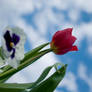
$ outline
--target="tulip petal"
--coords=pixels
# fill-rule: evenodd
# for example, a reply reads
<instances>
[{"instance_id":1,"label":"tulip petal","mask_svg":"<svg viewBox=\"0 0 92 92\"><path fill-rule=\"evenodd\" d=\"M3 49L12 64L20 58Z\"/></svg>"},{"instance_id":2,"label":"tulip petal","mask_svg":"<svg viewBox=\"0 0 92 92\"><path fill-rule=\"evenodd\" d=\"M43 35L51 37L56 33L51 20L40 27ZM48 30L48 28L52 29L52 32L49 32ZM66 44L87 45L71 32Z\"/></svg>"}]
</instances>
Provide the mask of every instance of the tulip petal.
<instances>
[{"instance_id":1,"label":"tulip petal","mask_svg":"<svg viewBox=\"0 0 92 92\"><path fill-rule=\"evenodd\" d=\"M63 31L68 35L72 35L72 32L73 28L68 28L63 30L61 31Z\"/></svg>"},{"instance_id":2,"label":"tulip petal","mask_svg":"<svg viewBox=\"0 0 92 92\"><path fill-rule=\"evenodd\" d=\"M54 35L52 39L52 41L57 40L59 40L57 41L64 39L62 38L66 39L69 38L72 34L72 32L73 28L68 28L66 29L57 31Z\"/></svg>"},{"instance_id":3,"label":"tulip petal","mask_svg":"<svg viewBox=\"0 0 92 92\"><path fill-rule=\"evenodd\" d=\"M76 45L72 46L72 47L70 51L78 51L78 49Z\"/></svg>"},{"instance_id":4,"label":"tulip petal","mask_svg":"<svg viewBox=\"0 0 92 92\"><path fill-rule=\"evenodd\" d=\"M75 44L73 43L78 39L74 36L72 36L71 39L71 44Z\"/></svg>"},{"instance_id":5,"label":"tulip petal","mask_svg":"<svg viewBox=\"0 0 92 92\"><path fill-rule=\"evenodd\" d=\"M70 51L78 51L78 50L77 46L73 46L73 45L77 38L74 36L72 36L72 32L73 28L66 28L68 29L61 30L56 32L53 37L51 43L51 47L56 54L61 54L62 55Z\"/></svg>"}]
</instances>

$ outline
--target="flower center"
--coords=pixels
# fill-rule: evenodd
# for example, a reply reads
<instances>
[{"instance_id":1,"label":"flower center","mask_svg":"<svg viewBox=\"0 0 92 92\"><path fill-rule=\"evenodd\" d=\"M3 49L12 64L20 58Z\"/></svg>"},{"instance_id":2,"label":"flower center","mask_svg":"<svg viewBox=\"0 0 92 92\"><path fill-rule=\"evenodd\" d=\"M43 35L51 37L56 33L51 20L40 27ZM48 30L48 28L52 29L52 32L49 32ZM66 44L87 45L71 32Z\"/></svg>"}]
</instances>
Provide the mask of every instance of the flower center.
<instances>
[{"instance_id":1,"label":"flower center","mask_svg":"<svg viewBox=\"0 0 92 92\"><path fill-rule=\"evenodd\" d=\"M10 47L14 47L14 43L12 42L10 42Z\"/></svg>"},{"instance_id":2,"label":"flower center","mask_svg":"<svg viewBox=\"0 0 92 92\"><path fill-rule=\"evenodd\" d=\"M9 52L13 51L11 55L11 58L14 58L15 56L16 48L13 47L17 47L15 46L19 43L20 39L19 35L15 34L17 33L12 33L12 35L10 35L10 31L8 30L7 29L4 35L4 37L6 44L5 44L8 52Z\"/></svg>"}]
</instances>

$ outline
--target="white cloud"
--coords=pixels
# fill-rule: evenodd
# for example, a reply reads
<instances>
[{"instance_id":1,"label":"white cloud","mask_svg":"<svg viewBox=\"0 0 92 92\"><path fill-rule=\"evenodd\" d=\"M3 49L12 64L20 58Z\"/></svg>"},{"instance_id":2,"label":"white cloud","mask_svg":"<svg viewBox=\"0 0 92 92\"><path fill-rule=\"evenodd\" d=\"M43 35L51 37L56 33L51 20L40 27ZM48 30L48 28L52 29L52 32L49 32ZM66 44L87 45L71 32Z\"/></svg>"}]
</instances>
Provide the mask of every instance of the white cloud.
<instances>
[{"instance_id":1,"label":"white cloud","mask_svg":"<svg viewBox=\"0 0 92 92\"><path fill-rule=\"evenodd\" d=\"M34 5L32 1L34 0L27 0L25 3L25 0L12 0L14 1L8 0L1 0L0 2L0 6L1 6L0 10L3 10L1 11L6 10L4 12L8 13L9 15L12 11L12 15L13 13L19 15L20 14L32 12L34 9Z\"/></svg>"},{"instance_id":2,"label":"white cloud","mask_svg":"<svg viewBox=\"0 0 92 92\"><path fill-rule=\"evenodd\" d=\"M78 76L83 80L86 82L90 89L90 92L92 92L92 74L89 74L88 76L87 71L87 67L83 64L81 63L78 68Z\"/></svg>"},{"instance_id":3,"label":"white cloud","mask_svg":"<svg viewBox=\"0 0 92 92\"><path fill-rule=\"evenodd\" d=\"M56 92L63 92L65 91L58 90L53 91Z\"/></svg>"},{"instance_id":4,"label":"white cloud","mask_svg":"<svg viewBox=\"0 0 92 92\"><path fill-rule=\"evenodd\" d=\"M18 25L22 28L23 28L29 39L30 43L30 44L32 47L33 48L42 44L46 42L48 42L46 38L42 35L39 33L40 32L36 30L35 32L35 29L31 26L27 25L25 22L20 20L17 25L18 27Z\"/></svg>"},{"instance_id":5,"label":"white cloud","mask_svg":"<svg viewBox=\"0 0 92 92\"><path fill-rule=\"evenodd\" d=\"M88 46L87 44L88 47L86 48L89 55L92 56L92 22L88 22L90 23L83 23L79 26L76 26L74 32L74 36L75 34L78 40L77 41L81 46L81 42L85 37L87 42Z\"/></svg>"},{"instance_id":6,"label":"white cloud","mask_svg":"<svg viewBox=\"0 0 92 92\"><path fill-rule=\"evenodd\" d=\"M88 49L88 53L89 53L91 57L92 55L92 44L90 45L89 45Z\"/></svg>"},{"instance_id":7,"label":"white cloud","mask_svg":"<svg viewBox=\"0 0 92 92\"><path fill-rule=\"evenodd\" d=\"M91 6L92 1L90 0L57 0L59 1L55 0L50 0L49 2L51 5L56 7L61 10L65 10L69 8L74 8L72 9L77 8L80 10L83 10L90 13L92 12L92 4ZM52 2L53 2L53 3L52 4ZM71 7L71 5L72 5L72 6Z\"/></svg>"},{"instance_id":8,"label":"white cloud","mask_svg":"<svg viewBox=\"0 0 92 92\"><path fill-rule=\"evenodd\" d=\"M24 75L22 70L21 72L19 72L12 76L7 82L8 83L24 83L28 82L27 78L25 77L25 73Z\"/></svg>"},{"instance_id":9,"label":"white cloud","mask_svg":"<svg viewBox=\"0 0 92 92\"><path fill-rule=\"evenodd\" d=\"M78 87L76 79L76 76L71 72L67 72L66 76L65 77L59 86L60 87L64 87L70 92L78 92Z\"/></svg>"},{"instance_id":10,"label":"white cloud","mask_svg":"<svg viewBox=\"0 0 92 92\"><path fill-rule=\"evenodd\" d=\"M75 6L82 10L83 8L83 10L88 12L91 13L92 11L92 4L91 6L92 1L90 0L69 0L72 1L74 5L77 5Z\"/></svg>"},{"instance_id":11,"label":"white cloud","mask_svg":"<svg viewBox=\"0 0 92 92\"><path fill-rule=\"evenodd\" d=\"M5 26L10 25L14 25L16 21L16 25L18 23L18 19L20 19L22 15L22 14L31 13L34 9L32 2L32 0L27 0L25 3L25 0L12 0L14 1L8 0L0 0L0 32Z\"/></svg>"}]
</instances>

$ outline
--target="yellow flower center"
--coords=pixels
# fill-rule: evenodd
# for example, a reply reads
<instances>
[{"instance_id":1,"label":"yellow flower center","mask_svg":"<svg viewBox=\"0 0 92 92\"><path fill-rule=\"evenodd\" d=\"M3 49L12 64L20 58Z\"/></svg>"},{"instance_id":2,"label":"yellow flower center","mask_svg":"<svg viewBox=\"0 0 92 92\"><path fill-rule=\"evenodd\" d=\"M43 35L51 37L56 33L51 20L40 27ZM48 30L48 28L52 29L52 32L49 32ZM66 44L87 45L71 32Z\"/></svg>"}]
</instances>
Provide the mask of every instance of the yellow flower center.
<instances>
[{"instance_id":1,"label":"yellow flower center","mask_svg":"<svg viewBox=\"0 0 92 92\"><path fill-rule=\"evenodd\" d=\"M58 53L58 46L57 48L54 44L54 42L50 42L52 43L49 45L51 45L51 49L52 49L54 53Z\"/></svg>"},{"instance_id":2,"label":"yellow flower center","mask_svg":"<svg viewBox=\"0 0 92 92\"><path fill-rule=\"evenodd\" d=\"M14 47L14 43L12 42L10 42L10 46L13 47Z\"/></svg>"}]
</instances>

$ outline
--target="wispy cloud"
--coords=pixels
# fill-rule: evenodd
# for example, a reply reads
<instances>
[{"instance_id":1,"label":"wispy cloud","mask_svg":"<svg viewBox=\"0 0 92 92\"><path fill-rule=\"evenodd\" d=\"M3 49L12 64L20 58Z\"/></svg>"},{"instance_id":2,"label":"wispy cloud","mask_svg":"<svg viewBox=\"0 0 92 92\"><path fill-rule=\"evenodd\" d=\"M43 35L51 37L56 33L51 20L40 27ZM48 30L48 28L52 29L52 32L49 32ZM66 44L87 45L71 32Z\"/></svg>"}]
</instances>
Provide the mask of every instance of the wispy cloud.
<instances>
[{"instance_id":1,"label":"wispy cloud","mask_svg":"<svg viewBox=\"0 0 92 92\"><path fill-rule=\"evenodd\" d=\"M78 92L78 87L76 79L77 81L77 79L75 75L71 72L68 72L65 77L63 81L61 83L59 87L62 86L60 87L64 87L70 92Z\"/></svg>"},{"instance_id":2,"label":"wispy cloud","mask_svg":"<svg viewBox=\"0 0 92 92\"><path fill-rule=\"evenodd\" d=\"M82 63L79 65L78 72L78 76L83 80L86 82L90 89L90 92L92 92L92 74L87 74L87 67L83 64Z\"/></svg>"}]
</instances>

